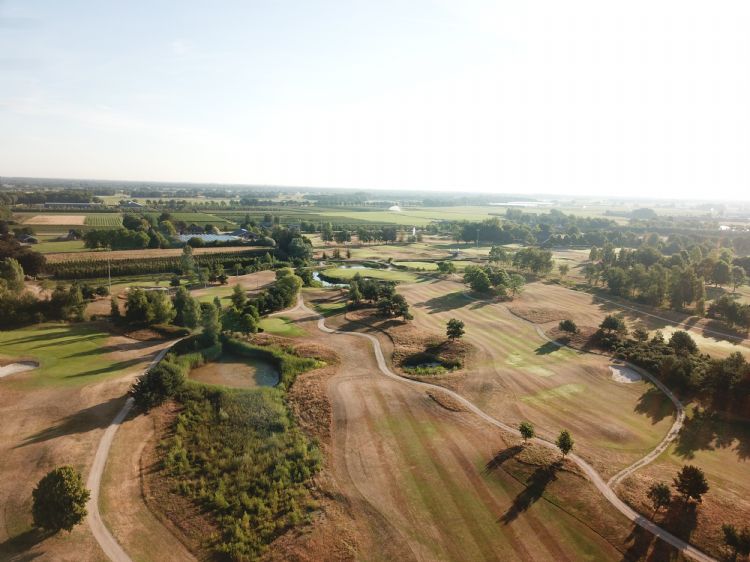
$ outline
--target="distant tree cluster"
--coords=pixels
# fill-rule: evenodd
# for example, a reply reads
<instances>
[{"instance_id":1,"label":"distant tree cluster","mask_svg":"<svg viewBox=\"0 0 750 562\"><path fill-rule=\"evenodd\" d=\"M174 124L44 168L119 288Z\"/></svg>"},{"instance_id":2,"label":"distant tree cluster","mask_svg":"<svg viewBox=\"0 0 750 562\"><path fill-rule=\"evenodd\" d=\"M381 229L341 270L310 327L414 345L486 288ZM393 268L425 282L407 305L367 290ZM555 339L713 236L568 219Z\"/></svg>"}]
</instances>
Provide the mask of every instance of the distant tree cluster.
<instances>
[{"instance_id":1,"label":"distant tree cluster","mask_svg":"<svg viewBox=\"0 0 750 562\"><path fill-rule=\"evenodd\" d=\"M490 294L504 298L512 297L519 293L523 286L525 280L522 275L514 274L510 274L504 269L499 268L489 265L481 267L477 266L467 266L464 270L464 282L468 284L474 292L485 294Z\"/></svg>"},{"instance_id":2,"label":"distant tree cluster","mask_svg":"<svg viewBox=\"0 0 750 562\"><path fill-rule=\"evenodd\" d=\"M386 317L400 317L405 321L414 318L410 312L408 303L404 297L395 292L395 283L391 281L386 281L364 278L358 274L349 282L348 299L351 307L356 307L368 302L375 305L380 315Z\"/></svg>"},{"instance_id":3,"label":"distant tree cluster","mask_svg":"<svg viewBox=\"0 0 750 562\"><path fill-rule=\"evenodd\" d=\"M716 411L737 413L743 415L750 415L750 365L739 351L723 359L715 359L702 354L689 333L679 330L674 332L668 342L659 331L649 340L647 334L634 332L635 337L629 338L624 322L615 316L606 316L594 338L605 348L612 350L618 356L642 367L671 386L688 395L699 396Z\"/></svg>"}]
</instances>

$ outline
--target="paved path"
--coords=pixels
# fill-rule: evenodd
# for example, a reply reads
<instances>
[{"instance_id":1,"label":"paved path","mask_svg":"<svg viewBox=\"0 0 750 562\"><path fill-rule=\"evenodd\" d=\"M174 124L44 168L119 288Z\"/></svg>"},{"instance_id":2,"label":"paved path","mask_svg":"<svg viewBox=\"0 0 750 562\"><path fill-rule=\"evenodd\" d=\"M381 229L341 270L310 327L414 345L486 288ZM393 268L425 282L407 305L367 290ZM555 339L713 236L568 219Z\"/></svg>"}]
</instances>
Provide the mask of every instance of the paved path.
<instances>
[{"instance_id":1,"label":"paved path","mask_svg":"<svg viewBox=\"0 0 750 562\"><path fill-rule=\"evenodd\" d=\"M130 396L103 434L96 452L86 485L91 493L87 506L87 522L95 538L108 558L113 562L132 562L131 558L125 552L103 522L99 510L99 500L101 481L109 452L115 435L120 425L132 408L134 401ZM178 339L168 347L162 350L143 372L147 371L162 359L172 346L177 343Z\"/></svg>"},{"instance_id":2,"label":"paved path","mask_svg":"<svg viewBox=\"0 0 750 562\"><path fill-rule=\"evenodd\" d=\"M631 508L621 500L593 467L576 454L571 453L567 457L578 465L593 484L612 505L630 520L679 550L686 556L699 562L718 562L718 561L657 525ZM393 373L388 367L378 339L370 334L331 329L326 326L324 317L307 307L302 300L301 294L297 307L318 318L318 328L322 331L328 333L345 333L369 339L372 345L380 371L384 375L405 384L437 390L448 394L469 410L487 422L515 436L520 437L518 430L499 421L485 413L470 401L458 394L445 388L425 382L405 378ZM558 450L554 443L538 438L533 438L534 443L550 449Z\"/></svg>"}]
</instances>

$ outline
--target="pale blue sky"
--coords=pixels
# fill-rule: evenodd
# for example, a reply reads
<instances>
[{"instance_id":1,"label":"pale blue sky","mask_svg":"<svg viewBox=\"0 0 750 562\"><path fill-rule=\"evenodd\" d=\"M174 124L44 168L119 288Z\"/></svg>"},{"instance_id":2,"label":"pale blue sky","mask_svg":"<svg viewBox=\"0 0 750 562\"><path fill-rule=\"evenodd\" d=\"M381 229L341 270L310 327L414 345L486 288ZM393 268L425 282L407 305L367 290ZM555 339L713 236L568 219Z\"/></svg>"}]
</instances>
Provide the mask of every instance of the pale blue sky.
<instances>
[{"instance_id":1,"label":"pale blue sky","mask_svg":"<svg viewBox=\"0 0 750 562\"><path fill-rule=\"evenodd\" d=\"M525 2L466 0L217 2L0 0L0 175L252 183L373 188L404 188L686 197L750 198L750 9L748 1L638 0L627 2L537 0Z\"/></svg>"}]
</instances>

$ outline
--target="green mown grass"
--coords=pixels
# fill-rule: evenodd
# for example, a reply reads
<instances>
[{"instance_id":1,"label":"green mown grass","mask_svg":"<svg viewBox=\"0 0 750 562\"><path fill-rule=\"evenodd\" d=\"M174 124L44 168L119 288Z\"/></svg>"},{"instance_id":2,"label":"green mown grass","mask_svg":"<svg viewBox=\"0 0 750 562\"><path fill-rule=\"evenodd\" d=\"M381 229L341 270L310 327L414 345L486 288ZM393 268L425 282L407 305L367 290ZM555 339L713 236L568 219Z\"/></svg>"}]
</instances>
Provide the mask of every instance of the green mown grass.
<instances>
[{"instance_id":1,"label":"green mown grass","mask_svg":"<svg viewBox=\"0 0 750 562\"><path fill-rule=\"evenodd\" d=\"M393 270L369 269L356 269L330 268L321 272L326 276L332 278L346 281L351 280L354 276L358 274L362 277L393 281L410 283L418 281L417 277L413 274L408 272Z\"/></svg>"},{"instance_id":2,"label":"green mown grass","mask_svg":"<svg viewBox=\"0 0 750 562\"><path fill-rule=\"evenodd\" d=\"M84 243L82 240L60 241L44 240L31 248L35 251L43 254L52 253L75 252L84 252L89 251L84 247Z\"/></svg>"},{"instance_id":3,"label":"green mown grass","mask_svg":"<svg viewBox=\"0 0 750 562\"><path fill-rule=\"evenodd\" d=\"M305 331L299 327L289 319L285 317L278 316L276 317L269 317L263 318L258 325L266 332L273 334L290 337L306 335Z\"/></svg>"},{"instance_id":4,"label":"green mown grass","mask_svg":"<svg viewBox=\"0 0 750 562\"><path fill-rule=\"evenodd\" d=\"M125 361L116 361L108 357L107 340L111 335L92 323L82 324L48 323L20 329L0 332L0 350L4 359L24 358L36 360L41 364L38 369L26 373L12 384L35 386L82 385L120 373L140 362L142 358ZM7 384L11 381L5 380L1 384Z\"/></svg>"}]
</instances>

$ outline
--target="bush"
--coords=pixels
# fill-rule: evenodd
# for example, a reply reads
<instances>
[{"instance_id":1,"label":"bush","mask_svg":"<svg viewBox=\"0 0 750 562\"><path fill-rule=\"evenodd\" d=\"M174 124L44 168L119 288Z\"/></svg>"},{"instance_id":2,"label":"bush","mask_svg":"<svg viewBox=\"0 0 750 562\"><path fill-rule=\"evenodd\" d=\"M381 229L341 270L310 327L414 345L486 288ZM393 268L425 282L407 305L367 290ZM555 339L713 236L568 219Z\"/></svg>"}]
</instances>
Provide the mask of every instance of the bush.
<instances>
[{"instance_id":1,"label":"bush","mask_svg":"<svg viewBox=\"0 0 750 562\"><path fill-rule=\"evenodd\" d=\"M81 474L72 467L68 466L62 466L51 471L42 478L32 493L33 499L32 510L34 525L47 530L56 532L62 530L71 531L73 527L82 521L87 514L86 505L91 493L85 487Z\"/></svg>"}]
</instances>

